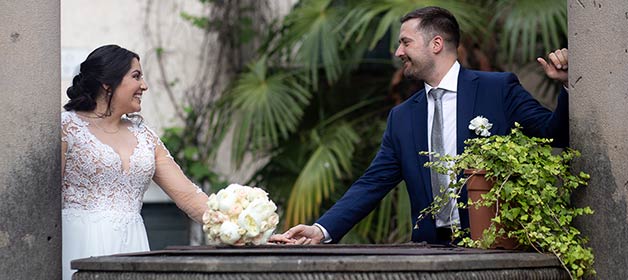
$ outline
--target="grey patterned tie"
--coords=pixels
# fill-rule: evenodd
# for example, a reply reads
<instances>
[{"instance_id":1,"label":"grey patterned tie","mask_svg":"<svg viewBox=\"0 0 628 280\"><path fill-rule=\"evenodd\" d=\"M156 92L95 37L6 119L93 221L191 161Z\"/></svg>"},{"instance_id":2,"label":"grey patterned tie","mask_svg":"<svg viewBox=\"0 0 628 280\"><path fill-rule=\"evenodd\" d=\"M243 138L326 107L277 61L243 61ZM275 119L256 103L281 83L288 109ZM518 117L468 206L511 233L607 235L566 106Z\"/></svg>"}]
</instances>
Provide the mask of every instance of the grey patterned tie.
<instances>
[{"instance_id":1,"label":"grey patterned tie","mask_svg":"<svg viewBox=\"0 0 628 280\"><path fill-rule=\"evenodd\" d=\"M443 117L442 98L445 92L445 89L433 88L429 91L429 95L434 99L434 111L431 135L431 151L437 153L442 156L445 155L445 149L443 133ZM441 187L446 188L448 179L446 175L438 173L433 170L430 170L431 175L432 191L434 197L441 195ZM436 219L445 223L446 224L450 224L451 217L452 205L448 202L436 216ZM448 200L450 199L446 198L444 199Z\"/></svg>"}]
</instances>

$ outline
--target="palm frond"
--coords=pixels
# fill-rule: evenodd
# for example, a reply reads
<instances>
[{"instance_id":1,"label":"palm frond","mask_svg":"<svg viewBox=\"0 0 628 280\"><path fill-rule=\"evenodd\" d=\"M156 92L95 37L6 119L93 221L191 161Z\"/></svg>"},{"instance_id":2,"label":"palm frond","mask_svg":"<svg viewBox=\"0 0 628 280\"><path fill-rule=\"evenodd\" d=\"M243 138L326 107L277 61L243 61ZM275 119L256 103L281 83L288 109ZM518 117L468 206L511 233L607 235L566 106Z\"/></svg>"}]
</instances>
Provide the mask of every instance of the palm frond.
<instances>
[{"instance_id":1,"label":"palm frond","mask_svg":"<svg viewBox=\"0 0 628 280\"><path fill-rule=\"evenodd\" d=\"M310 141L317 145L294 183L287 205L286 212L286 225L292 225L308 221L313 217L319 215L319 210L323 199L329 198L335 187L337 180L351 172L351 163L355 146L359 139L357 134L352 127L343 123L325 130L323 135L319 135L317 131L312 131Z\"/></svg>"},{"instance_id":2,"label":"palm frond","mask_svg":"<svg viewBox=\"0 0 628 280\"><path fill-rule=\"evenodd\" d=\"M371 49L388 33L390 33L390 50L393 51L397 43L399 28L401 24L399 21L402 16L409 12L422 7L433 6L439 6L449 10L455 15L463 32L470 34L476 34L476 31L485 32L486 21L485 12L475 3L469 3L457 0L434 0L430 1L402 0L378 0L360 4L352 8L352 12L348 14L346 27L348 30L344 41L345 45L349 40L359 41L368 37Z\"/></svg>"},{"instance_id":3,"label":"palm frond","mask_svg":"<svg viewBox=\"0 0 628 280\"><path fill-rule=\"evenodd\" d=\"M518 59L523 62L533 60L538 54L542 47L544 54L560 47L560 35L566 35L567 31L567 6L561 1L528 0L526 1L508 0L497 2L496 10L498 11L493 21L493 25L501 25L502 29L500 33L501 41L501 48L506 51L506 61L511 64L518 55Z\"/></svg>"},{"instance_id":4,"label":"palm frond","mask_svg":"<svg viewBox=\"0 0 628 280\"><path fill-rule=\"evenodd\" d=\"M295 64L304 66L308 71L308 76L311 80L311 84L316 88L318 84L318 73L321 68L324 70L328 83L332 83L337 80L342 71L342 67L340 59L340 41L342 29L340 25L341 21L340 16L342 13L336 8L331 5L331 0L307 0L302 2L285 17L281 34L281 38L275 47L276 49L283 50L279 53L287 53Z\"/></svg>"},{"instance_id":5,"label":"palm frond","mask_svg":"<svg viewBox=\"0 0 628 280\"><path fill-rule=\"evenodd\" d=\"M289 133L294 132L299 124L304 111L304 107L308 105L311 94L302 84L297 74L279 72L269 75L265 57L249 66L249 71L241 75L227 96L229 100L227 110L232 110L237 117L234 120L234 127L235 131L232 149L233 159L237 166L241 164L244 154L249 150L256 151L278 145L280 138L284 139L288 137Z\"/></svg>"},{"instance_id":6,"label":"palm frond","mask_svg":"<svg viewBox=\"0 0 628 280\"><path fill-rule=\"evenodd\" d=\"M408 242L411 238L412 226L412 217L410 211L410 204L408 195L406 194L405 183L401 182L398 186L393 189L381 202L379 206L357 225L347 237L343 239L343 243L349 243L360 242L363 240L368 240L373 243L399 243Z\"/></svg>"}]
</instances>

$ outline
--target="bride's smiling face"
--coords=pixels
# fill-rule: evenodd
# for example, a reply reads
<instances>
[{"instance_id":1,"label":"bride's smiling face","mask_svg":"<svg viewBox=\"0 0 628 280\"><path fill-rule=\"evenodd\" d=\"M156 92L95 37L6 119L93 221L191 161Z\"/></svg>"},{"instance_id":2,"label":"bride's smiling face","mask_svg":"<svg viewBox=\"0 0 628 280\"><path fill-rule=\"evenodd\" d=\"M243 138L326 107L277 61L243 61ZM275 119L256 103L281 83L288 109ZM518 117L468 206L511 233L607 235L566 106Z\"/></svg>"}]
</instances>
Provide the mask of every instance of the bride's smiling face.
<instances>
[{"instance_id":1,"label":"bride's smiling face","mask_svg":"<svg viewBox=\"0 0 628 280\"><path fill-rule=\"evenodd\" d=\"M112 109L122 114L139 112L141 109L142 94L149 88L144 80L142 69L138 59L133 58L131 64L130 70L126 73L118 87L115 90L112 97L111 104Z\"/></svg>"}]
</instances>

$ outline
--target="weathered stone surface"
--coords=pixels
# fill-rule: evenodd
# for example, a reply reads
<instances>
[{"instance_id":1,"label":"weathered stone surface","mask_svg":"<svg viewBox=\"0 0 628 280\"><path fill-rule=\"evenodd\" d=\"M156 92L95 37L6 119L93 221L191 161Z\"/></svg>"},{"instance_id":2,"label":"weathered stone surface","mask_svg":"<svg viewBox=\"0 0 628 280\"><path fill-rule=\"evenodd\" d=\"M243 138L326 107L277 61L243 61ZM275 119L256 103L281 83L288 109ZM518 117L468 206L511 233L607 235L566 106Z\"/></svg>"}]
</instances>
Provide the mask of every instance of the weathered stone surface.
<instances>
[{"instance_id":1,"label":"weathered stone surface","mask_svg":"<svg viewBox=\"0 0 628 280\"><path fill-rule=\"evenodd\" d=\"M599 279L628 279L628 259L626 255L628 248L628 171L628 126L626 122L628 116L628 2L620 0L597 1L569 0L569 7L570 120L571 138L572 146L582 152L582 157L575 162L575 170L588 172L591 176L589 187L576 192L575 199L577 205L590 205L595 211L595 215L576 220L583 234L590 238L590 244L596 257L595 264Z\"/></svg>"},{"instance_id":2,"label":"weathered stone surface","mask_svg":"<svg viewBox=\"0 0 628 280\"><path fill-rule=\"evenodd\" d=\"M448 272L360 272L340 273L330 272L308 273L240 273L236 274L232 273L211 274L193 273L178 274L166 273L136 273L132 274L122 273L83 273L75 274L73 279L78 280L112 280L116 279L135 280L167 280L171 279L184 280L240 280L244 279L267 280L287 279L310 280L425 280L437 280L435 279L458 280L472 279L476 280L487 279L534 280L549 280L570 279L566 276L564 271L554 268L540 268L533 270L511 270Z\"/></svg>"},{"instance_id":3,"label":"weathered stone surface","mask_svg":"<svg viewBox=\"0 0 628 280\"><path fill-rule=\"evenodd\" d=\"M0 279L61 279L60 168L60 139L59 135L60 109L59 91L60 83L60 22L59 1L13 0L2 0L0 4L0 75L0 256Z\"/></svg>"},{"instance_id":4,"label":"weathered stone surface","mask_svg":"<svg viewBox=\"0 0 628 280\"><path fill-rule=\"evenodd\" d=\"M233 248L227 247L206 249L168 250L139 254L130 254L90 258L74 261L72 266L80 271L73 277L78 280L87 279L498 279L502 278L515 279L568 279L569 277L556 258L549 255L511 251L434 248L417 245L379 246L322 246L290 247L277 246L257 248Z\"/></svg>"}]
</instances>

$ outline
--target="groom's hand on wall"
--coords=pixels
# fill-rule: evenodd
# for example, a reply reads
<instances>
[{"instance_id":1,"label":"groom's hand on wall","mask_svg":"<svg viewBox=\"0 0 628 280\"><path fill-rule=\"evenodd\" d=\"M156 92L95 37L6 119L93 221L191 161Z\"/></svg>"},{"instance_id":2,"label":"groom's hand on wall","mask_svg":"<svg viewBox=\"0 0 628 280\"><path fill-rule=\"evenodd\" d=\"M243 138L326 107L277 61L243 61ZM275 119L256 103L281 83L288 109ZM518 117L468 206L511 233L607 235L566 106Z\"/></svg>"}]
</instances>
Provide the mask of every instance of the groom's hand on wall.
<instances>
[{"instance_id":1,"label":"groom's hand on wall","mask_svg":"<svg viewBox=\"0 0 628 280\"><path fill-rule=\"evenodd\" d=\"M539 57L537 60L544 70L547 76L552 79L560 81L568 89L568 49L564 48L562 49L558 49L553 52L549 53L547 62L544 58Z\"/></svg>"}]
</instances>

